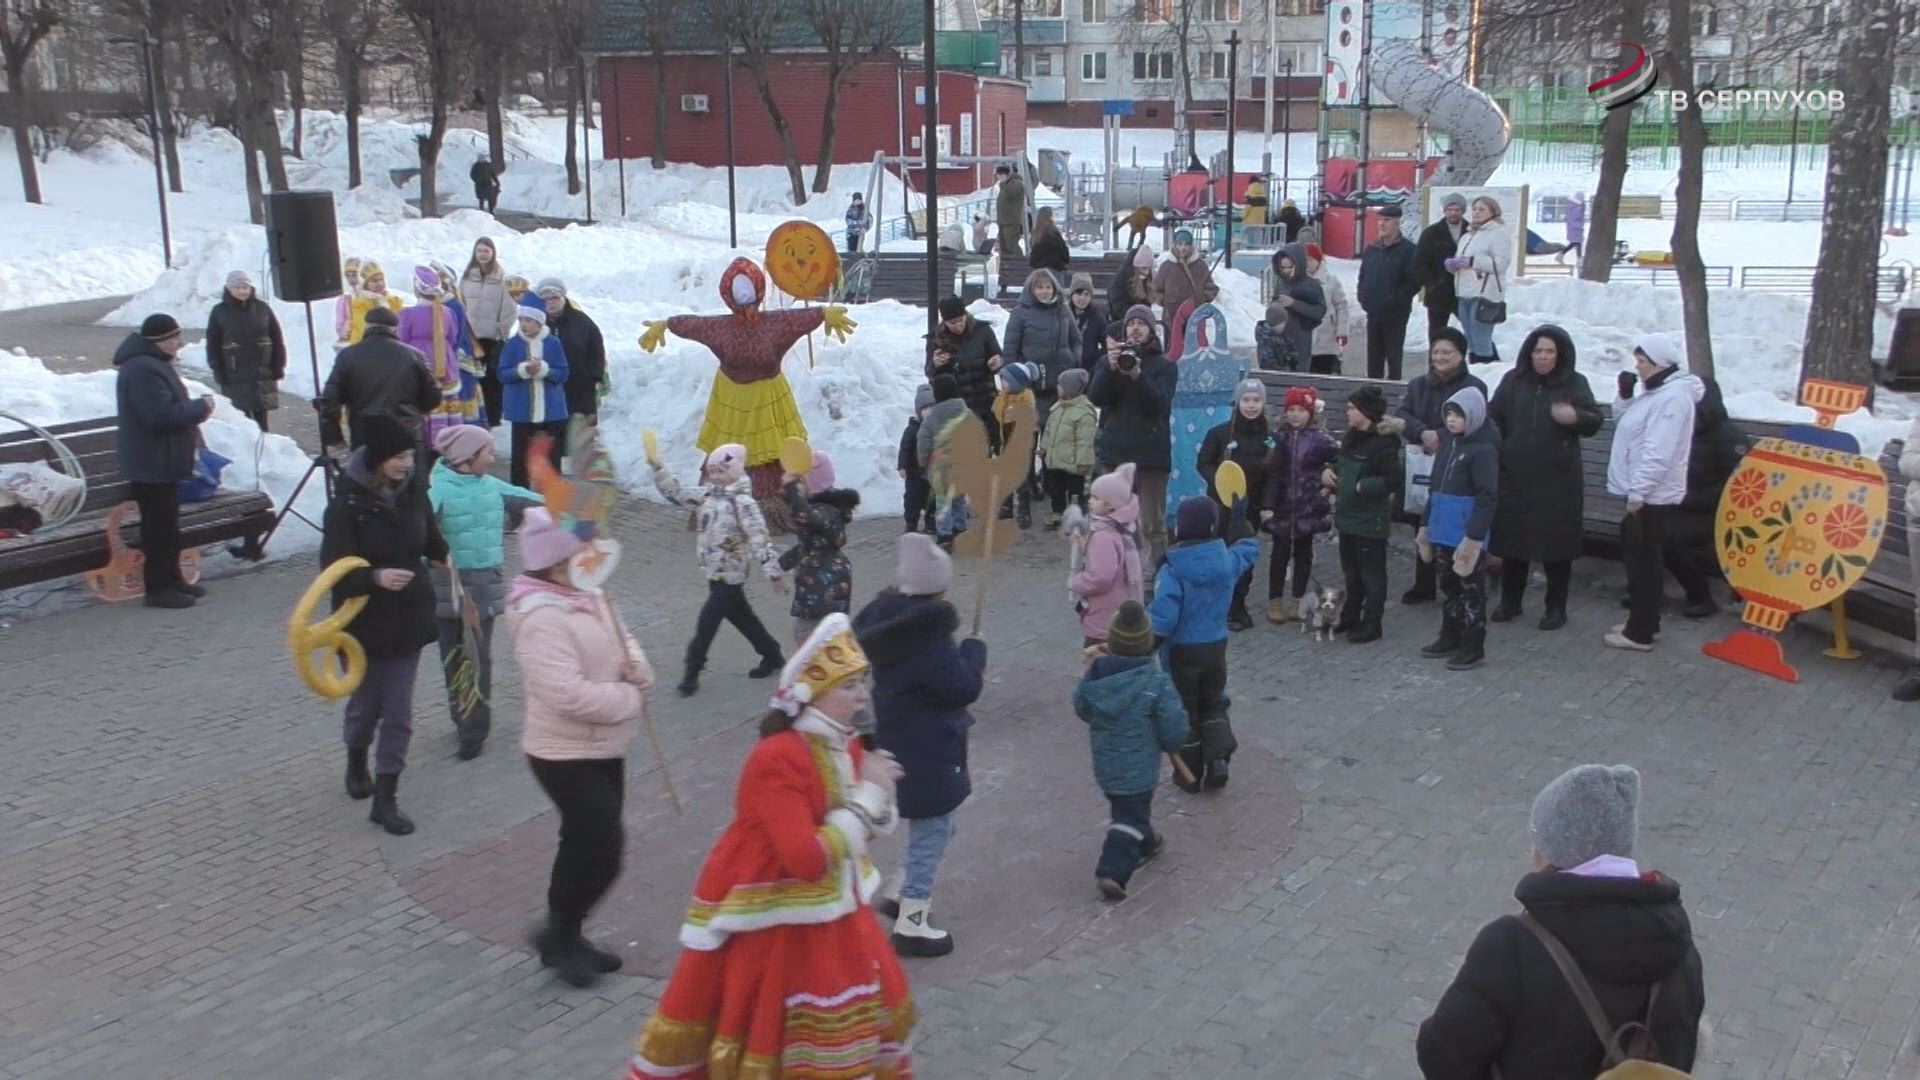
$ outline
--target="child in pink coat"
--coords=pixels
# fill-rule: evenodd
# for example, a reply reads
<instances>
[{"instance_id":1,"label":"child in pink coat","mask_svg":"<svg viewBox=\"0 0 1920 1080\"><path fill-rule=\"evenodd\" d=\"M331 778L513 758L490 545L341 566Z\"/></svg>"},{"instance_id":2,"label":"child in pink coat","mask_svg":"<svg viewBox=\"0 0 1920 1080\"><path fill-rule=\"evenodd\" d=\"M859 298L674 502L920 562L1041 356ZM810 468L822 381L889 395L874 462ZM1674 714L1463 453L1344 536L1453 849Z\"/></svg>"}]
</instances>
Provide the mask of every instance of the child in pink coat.
<instances>
[{"instance_id":1,"label":"child in pink coat","mask_svg":"<svg viewBox=\"0 0 1920 1080\"><path fill-rule=\"evenodd\" d=\"M1083 568L1070 579L1069 588L1080 599L1076 607L1081 619L1084 646L1105 643L1112 616L1126 600L1144 602L1144 581L1137 529L1140 506L1133 490L1135 466L1129 462L1093 481L1090 490L1089 509L1093 524L1086 540Z\"/></svg>"},{"instance_id":2,"label":"child in pink coat","mask_svg":"<svg viewBox=\"0 0 1920 1080\"><path fill-rule=\"evenodd\" d=\"M621 967L621 957L593 946L582 934L585 920L620 874L624 848L623 811L626 753L641 723L654 675L643 653L616 621L609 600L597 589L577 586L570 563L587 543L553 521L547 510L537 507L527 510L518 536L524 572L511 584L506 613L522 675L525 715L522 746L536 779L560 812L560 837L547 892L548 919L533 941L542 962L571 985L584 986Z\"/></svg>"}]
</instances>

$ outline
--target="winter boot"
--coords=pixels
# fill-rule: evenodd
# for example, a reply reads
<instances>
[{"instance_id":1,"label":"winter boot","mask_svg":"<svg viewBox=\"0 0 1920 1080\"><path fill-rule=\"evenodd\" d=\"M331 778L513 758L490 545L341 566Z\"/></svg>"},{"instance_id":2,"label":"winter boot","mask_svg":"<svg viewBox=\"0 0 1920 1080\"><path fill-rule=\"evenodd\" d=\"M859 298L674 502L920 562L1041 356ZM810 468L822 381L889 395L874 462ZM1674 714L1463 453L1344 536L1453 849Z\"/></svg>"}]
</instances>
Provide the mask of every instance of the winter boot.
<instances>
[{"instance_id":1,"label":"winter boot","mask_svg":"<svg viewBox=\"0 0 1920 1080\"><path fill-rule=\"evenodd\" d=\"M1230 758L1222 756L1207 764L1202 784L1204 788L1210 790L1215 790L1226 787L1230 778Z\"/></svg>"},{"instance_id":2,"label":"winter boot","mask_svg":"<svg viewBox=\"0 0 1920 1080\"><path fill-rule=\"evenodd\" d=\"M143 600L144 606L156 608L179 610L194 607L196 602L195 598L183 592L171 589L146 595Z\"/></svg>"},{"instance_id":3,"label":"winter boot","mask_svg":"<svg viewBox=\"0 0 1920 1080\"><path fill-rule=\"evenodd\" d=\"M906 957L934 957L945 956L953 951L954 943L950 934L933 926L930 920L930 900L902 898L899 902L899 912L891 937L891 942L897 954Z\"/></svg>"},{"instance_id":4,"label":"winter boot","mask_svg":"<svg viewBox=\"0 0 1920 1080\"><path fill-rule=\"evenodd\" d=\"M1449 670L1458 671L1470 670L1481 665L1485 657L1484 649L1485 635L1484 629L1462 631L1458 649L1446 665Z\"/></svg>"},{"instance_id":5,"label":"winter boot","mask_svg":"<svg viewBox=\"0 0 1920 1080\"><path fill-rule=\"evenodd\" d=\"M559 928L549 924L535 935L532 942L543 966L553 968L557 977L570 986L584 988L592 985L599 979L594 957L587 950L584 939L577 930Z\"/></svg>"},{"instance_id":6,"label":"winter boot","mask_svg":"<svg viewBox=\"0 0 1920 1080\"><path fill-rule=\"evenodd\" d=\"M1016 493L1016 522L1018 528L1025 529L1030 528L1032 524L1031 501L1030 493L1024 488Z\"/></svg>"},{"instance_id":7,"label":"winter boot","mask_svg":"<svg viewBox=\"0 0 1920 1080\"><path fill-rule=\"evenodd\" d=\"M1453 657L1460 648L1462 637L1462 629L1459 623L1451 618L1445 618L1436 640L1420 650L1422 656L1435 659Z\"/></svg>"},{"instance_id":8,"label":"winter boot","mask_svg":"<svg viewBox=\"0 0 1920 1080\"><path fill-rule=\"evenodd\" d=\"M1189 794L1200 792L1205 763L1202 754L1202 748L1200 740L1191 737L1179 752L1180 761L1186 765L1188 773L1194 778L1191 783L1181 782L1176 775L1176 785Z\"/></svg>"},{"instance_id":9,"label":"winter boot","mask_svg":"<svg viewBox=\"0 0 1920 1080\"><path fill-rule=\"evenodd\" d=\"M1283 596L1270 599L1267 609L1267 619L1269 623L1277 625L1292 621L1297 615L1298 601L1289 596Z\"/></svg>"},{"instance_id":10,"label":"winter boot","mask_svg":"<svg viewBox=\"0 0 1920 1080\"><path fill-rule=\"evenodd\" d=\"M1892 700L1905 703L1920 701L1920 667L1906 676L1893 690L1891 694Z\"/></svg>"},{"instance_id":11,"label":"winter boot","mask_svg":"<svg viewBox=\"0 0 1920 1080\"><path fill-rule=\"evenodd\" d=\"M1156 832L1140 842L1140 862L1144 864L1151 861L1160 855L1165 850L1165 840L1163 835Z\"/></svg>"},{"instance_id":12,"label":"winter boot","mask_svg":"<svg viewBox=\"0 0 1920 1080\"><path fill-rule=\"evenodd\" d=\"M368 769L368 748L351 748L347 749L347 766L345 780L346 792L352 800L360 800L368 798L374 794L375 787L374 780Z\"/></svg>"},{"instance_id":13,"label":"winter boot","mask_svg":"<svg viewBox=\"0 0 1920 1080\"><path fill-rule=\"evenodd\" d=\"M688 669L676 687L677 693L684 698L694 696L699 690L699 671L695 669Z\"/></svg>"},{"instance_id":14,"label":"winter boot","mask_svg":"<svg viewBox=\"0 0 1920 1080\"><path fill-rule=\"evenodd\" d=\"M1544 613L1538 624L1539 629L1545 631L1554 631L1565 627L1567 623L1567 616L1564 608L1554 608L1550 607Z\"/></svg>"},{"instance_id":15,"label":"winter boot","mask_svg":"<svg viewBox=\"0 0 1920 1080\"><path fill-rule=\"evenodd\" d=\"M594 945L591 941L582 936L578 939L578 946L586 955L594 970L599 973L608 974L618 972L623 966L623 959L617 954Z\"/></svg>"},{"instance_id":16,"label":"winter boot","mask_svg":"<svg viewBox=\"0 0 1920 1080\"><path fill-rule=\"evenodd\" d=\"M748 673L750 679L764 679L777 674L785 665L785 658L776 655L771 657L763 656L759 664Z\"/></svg>"},{"instance_id":17,"label":"winter boot","mask_svg":"<svg viewBox=\"0 0 1920 1080\"><path fill-rule=\"evenodd\" d=\"M1506 624L1524 613L1519 605L1509 606L1502 601L1489 615L1489 622Z\"/></svg>"},{"instance_id":18,"label":"winter boot","mask_svg":"<svg viewBox=\"0 0 1920 1080\"><path fill-rule=\"evenodd\" d=\"M1367 644L1381 640L1383 636L1382 624L1378 621L1367 621L1359 624L1348 634L1348 641L1353 644Z\"/></svg>"},{"instance_id":19,"label":"winter boot","mask_svg":"<svg viewBox=\"0 0 1920 1080\"><path fill-rule=\"evenodd\" d=\"M1250 629L1255 625L1251 616L1244 607L1230 611L1228 618L1228 627L1230 631L1237 632Z\"/></svg>"},{"instance_id":20,"label":"winter boot","mask_svg":"<svg viewBox=\"0 0 1920 1080\"><path fill-rule=\"evenodd\" d=\"M1109 901L1115 902L1124 901L1127 897L1126 885L1114 879L1102 877L1096 879L1096 885L1103 898Z\"/></svg>"},{"instance_id":21,"label":"winter boot","mask_svg":"<svg viewBox=\"0 0 1920 1080\"><path fill-rule=\"evenodd\" d=\"M398 774L382 774L375 777L375 787L369 820L384 827L389 834L401 836L409 835L415 831L415 823L397 807L397 794Z\"/></svg>"},{"instance_id":22,"label":"winter boot","mask_svg":"<svg viewBox=\"0 0 1920 1080\"><path fill-rule=\"evenodd\" d=\"M1401 596L1401 604L1410 606L1434 601L1437 596L1436 572L1433 564L1415 559L1415 585Z\"/></svg>"}]
</instances>

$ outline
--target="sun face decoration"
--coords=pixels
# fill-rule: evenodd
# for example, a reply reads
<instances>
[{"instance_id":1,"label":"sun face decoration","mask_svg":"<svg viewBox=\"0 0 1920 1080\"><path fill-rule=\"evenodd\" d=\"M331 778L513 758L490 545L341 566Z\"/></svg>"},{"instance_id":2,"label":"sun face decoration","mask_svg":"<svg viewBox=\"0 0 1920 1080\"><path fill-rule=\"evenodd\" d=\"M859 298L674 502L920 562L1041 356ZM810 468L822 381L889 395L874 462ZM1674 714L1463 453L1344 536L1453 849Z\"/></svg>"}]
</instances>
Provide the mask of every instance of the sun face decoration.
<instances>
[{"instance_id":1,"label":"sun face decoration","mask_svg":"<svg viewBox=\"0 0 1920 1080\"><path fill-rule=\"evenodd\" d=\"M797 299L818 301L828 299L830 289L840 276L840 258L830 238L818 225L810 221L790 221L777 227L769 237L765 263L774 285Z\"/></svg>"}]
</instances>

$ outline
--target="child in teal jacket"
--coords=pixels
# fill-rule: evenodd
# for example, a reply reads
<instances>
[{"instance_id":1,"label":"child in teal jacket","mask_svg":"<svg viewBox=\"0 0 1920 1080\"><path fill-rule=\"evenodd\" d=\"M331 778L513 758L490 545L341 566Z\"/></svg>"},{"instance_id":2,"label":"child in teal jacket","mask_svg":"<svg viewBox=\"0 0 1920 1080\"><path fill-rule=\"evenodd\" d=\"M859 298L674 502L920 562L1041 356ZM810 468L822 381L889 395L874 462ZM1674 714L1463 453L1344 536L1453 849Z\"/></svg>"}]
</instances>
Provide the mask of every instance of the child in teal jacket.
<instances>
[{"instance_id":1,"label":"child in teal jacket","mask_svg":"<svg viewBox=\"0 0 1920 1080\"><path fill-rule=\"evenodd\" d=\"M540 493L501 480L487 472L495 456L490 430L474 424L443 429L433 441L440 458L432 469L428 491L429 504L449 548L449 565L457 574L464 602L473 605L480 621L476 655L469 657L475 680L471 686L456 685L457 666L449 665L451 655L463 642L463 619L454 602L453 583L447 571L431 567L436 603L439 651L448 690L449 706L459 740L459 755L464 761L479 756L490 729L491 641L493 622L505 605L504 534L510 502L524 505L545 503Z\"/></svg>"}]
</instances>

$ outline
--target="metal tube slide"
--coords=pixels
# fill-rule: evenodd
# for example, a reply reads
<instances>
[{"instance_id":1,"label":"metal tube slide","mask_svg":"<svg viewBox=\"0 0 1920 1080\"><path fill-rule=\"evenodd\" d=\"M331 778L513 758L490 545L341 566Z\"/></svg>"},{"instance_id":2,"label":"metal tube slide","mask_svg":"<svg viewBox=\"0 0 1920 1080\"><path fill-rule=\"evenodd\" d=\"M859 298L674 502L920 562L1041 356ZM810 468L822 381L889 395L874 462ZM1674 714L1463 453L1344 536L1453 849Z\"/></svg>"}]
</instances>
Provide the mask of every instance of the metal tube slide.
<instances>
[{"instance_id":1,"label":"metal tube slide","mask_svg":"<svg viewBox=\"0 0 1920 1080\"><path fill-rule=\"evenodd\" d=\"M1446 186L1472 186L1484 184L1494 174L1510 142L1510 123L1498 105L1482 91L1430 64L1422 57L1418 41L1395 41L1378 46L1372 59L1371 79L1374 87L1416 120L1451 135L1450 153L1437 169L1430 183Z\"/></svg>"}]
</instances>

